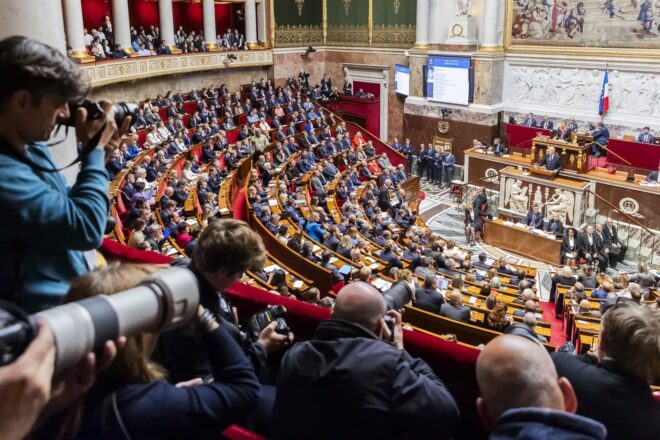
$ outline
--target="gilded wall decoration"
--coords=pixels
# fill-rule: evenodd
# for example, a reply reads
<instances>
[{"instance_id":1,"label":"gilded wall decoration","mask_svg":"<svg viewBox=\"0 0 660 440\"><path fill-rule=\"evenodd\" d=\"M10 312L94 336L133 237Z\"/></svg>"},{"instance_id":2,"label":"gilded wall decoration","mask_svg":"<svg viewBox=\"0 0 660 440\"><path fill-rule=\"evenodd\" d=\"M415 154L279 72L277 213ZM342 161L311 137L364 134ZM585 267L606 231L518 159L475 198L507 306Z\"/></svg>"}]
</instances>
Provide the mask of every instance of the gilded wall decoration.
<instances>
[{"instance_id":1,"label":"gilded wall decoration","mask_svg":"<svg viewBox=\"0 0 660 440\"><path fill-rule=\"evenodd\" d=\"M660 48L660 10L657 0L507 0L507 17L510 28L508 37L511 45L591 47L610 48Z\"/></svg>"},{"instance_id":2,"label":"gilded wall decoration","mask_svg":"<svg viewBox=\"0 0 660 440\"><path fill-rule=\"evenodd\" d=\"M351 0L342 0L343 5L345 14L347 17L349 14L349 12L351 4Z\"/></svg>"},{"instance_id":3,"label":"gilded wall decoration","mask_svg":"<svg viewBox=\"0 0 660 440\"><path fill-rule=\"evenodd\" d=\"M353 46L368 46L369 42L369 33L368 26L364 25L328 25L328 45L333 45L339 43L342 45Z\"/></svg>"},{"instance_id":4,"label":"gilded wall decoration","mask_svg":"<svg viewBox=\"0 0 660 440\"><path fill-rule=\"evenodd\" d=\"M373 45L386 45L392 47L410 47L414 45L416 37L416 27L413 25L374 25L373 32Z\"/></svg>"},{"instance_id":5,"label":"gilded wall decoration","mask_svg":"<svg viewBox=\"0 0 660 440\"><path fill-rule=\"evenodd\" d=\"M298 11L298 15L302 17L302 13L304 4L304 0L295 0L295 3Z\"/></svg>"},{"instance_id":6,"label":"gilded wall decoration","mask_svg":"<svg viewBox=\"0 0 660 440\"><path fill-rule=\"evenodd\" d=\"M323 32L321 26L295 25L276 26L275 35L277 46L282 47L291 47L313 45L320 45L323 41Z\"/></svg>"}]
</instances>

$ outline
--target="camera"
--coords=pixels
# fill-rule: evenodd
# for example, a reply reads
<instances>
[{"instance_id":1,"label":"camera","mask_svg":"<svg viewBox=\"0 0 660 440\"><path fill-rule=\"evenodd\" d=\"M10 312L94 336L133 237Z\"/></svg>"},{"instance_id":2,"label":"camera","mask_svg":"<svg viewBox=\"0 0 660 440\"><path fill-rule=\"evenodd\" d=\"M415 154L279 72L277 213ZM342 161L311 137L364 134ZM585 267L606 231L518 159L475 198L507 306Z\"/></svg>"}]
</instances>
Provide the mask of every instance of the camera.
<instances>
[{"instance_id":1,"label":"camera","mask_svg":"<svg viewBox=\"0 0 660 440\"><path fill-rule=\"evenodd\" d=\"M78 108L83 106L87 111L89 120L100 119L104 117L105 113L99 102L94 102L88 99L86 99L78 103L69 103L71 117L64 122L64 126L75 127L75 114ZM125 119L129 116L135 117L139 109L138 104L132 103L119 102L113 104L115 122L119 128Z\"/></svg>"},{"instance_id":2,"label":"camera","mask_svg":"<svg viewBox=\"0 0 660 440\"><path fill-rule=\"evenodd\" d=\"M399 310L401 309L412 300L413 293L407 283L403 282L396 282L387 290L383 294L386 304L387 310Z\"/></svg>"},{"instance_id":3,"label":"camera","mask_svg":"<svg viewBox=\"0 0 660 440\"><path fill-rule=\"evenodd\" d=\"M150 276L142 281L139 286L110 296L100 295L52 308L28 317L11 304L0 306L0 366L6 365L16 360L36 336L36 319L44 320L53 333L56 349L55 373L61 372L74 365L90 352L100 350L108 340L115 340L120 336L130 336L146 332L156 333L173 329L190 321L195 315L199 302L199 289L196 277L188 269L173 267Z\"/></svg>"},{"instance_id":4,"label":"camera","mask_svg":"<svg viewBox=\"0 0 660 440\"><path fill-rule=\"evenodd\" d=\"M395 318L389 315L385 315L383 319L388 328L390 333L390 337L389 340L392 341L394 340L394 333L396 322Z\"/></svg>"},{"instance_id":5,"label":"camera","mask_svg":"<svg viewBox=\"0 0 660 440\"><path fill-rule=\"evenodd\" d=\"M274 321L277 321L276 333L284 335L289 335L290 330L284 318L288 310L284 306L278 305L274 306L269 306L264 310L253 315L248 322L247 335L250 340L257 341L261 332L266 327Z\"/></svg>"}]
</instances>

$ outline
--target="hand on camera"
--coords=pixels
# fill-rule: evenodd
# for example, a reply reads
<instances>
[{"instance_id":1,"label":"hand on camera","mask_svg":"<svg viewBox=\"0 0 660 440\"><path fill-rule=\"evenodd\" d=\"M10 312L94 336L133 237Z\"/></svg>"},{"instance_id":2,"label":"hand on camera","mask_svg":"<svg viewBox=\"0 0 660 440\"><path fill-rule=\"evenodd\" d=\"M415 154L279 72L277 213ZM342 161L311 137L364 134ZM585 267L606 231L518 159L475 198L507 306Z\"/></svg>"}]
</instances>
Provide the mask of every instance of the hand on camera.
<instances>
[{"instance_id":1,"label":"hand on camera","mask_svg":"<svg viewBox=\"0 0 660 440\"><path fill-rule=\"evenodd\" d=\"M23 438L29 433L51 396L51 381L54 368L55 352L54 340L51 330L42 322L38 322L38 335L31 343L23 354L13 363L0 369L0 424L0 438L10 440Z\"/></svg>"},{"instance_id":2,"label":"hand on camera","mask_svg":"<svg viewBox=\"0 0 660 440\"><path fill-rule=\"evenodd\" d=\"M75 366L69 369L55 380L52 385L52 390L51 399L46 408L45 413L54 413L66 408L85 393L93 384L98 374L108 368L116 356L117 352L125 347L126 341L126 337L120 337L117 342L109 341L105 343L101 356L98 360L95 353L89 353Z\"/></svg>"},{"instance_id":3,"label":"hand on camera","mask_svg":"<svg viewBox=\"0 0 660 440\"><path fill-rule=\"evenodd\" d=\"M278 352L289 345L293 342L294 336L290 331L288 335L284 335L274 332L277 326L277 322L273 321L261 331L257 343L265 347L268 354L273 354Z\"/></svg>"},{"instance_id":4,"label":"hand on camera","mask_svg":"<svg viewBox=\"0 0 660 440\"><path fill-rule=\"evenodd\" d=\"M403 341L402 320L400 312L394 310L390 310L386 312L387 315L392 317L395 321L394 330L393 335L386 323L384 319L381 319L381 329L382 327L381 338L383 339L393 341L397 348L402 349L404 348Z\"/></svg>"},{"instance_id":5,"label":"hand on camera","mask_svg":"<svg viewBox=\"0 0 660 440\"><path fill-rule=\"evenodd\" d=\"M85 146L98 134L101 129L104 129L95 148L105 150L105 162L109 160L114 150L119 147L120 142L123 135L129 131L132 117L125 118L121 127L117 127L114 117L114 112L111 101L101 101L100 104L104 111L105 118L89 120L87 110L82 106L77 109L75 116L76 137Z\"/></svg>"}]
</instances>

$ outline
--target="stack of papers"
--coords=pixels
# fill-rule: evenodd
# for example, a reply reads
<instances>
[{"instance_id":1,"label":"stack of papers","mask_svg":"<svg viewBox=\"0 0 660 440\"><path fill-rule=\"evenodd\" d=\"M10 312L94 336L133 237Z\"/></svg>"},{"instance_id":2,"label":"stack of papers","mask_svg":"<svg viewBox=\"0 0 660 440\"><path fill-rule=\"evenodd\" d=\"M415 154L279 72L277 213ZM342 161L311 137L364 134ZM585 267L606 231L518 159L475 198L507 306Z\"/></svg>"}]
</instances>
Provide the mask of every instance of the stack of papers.
<instances>
[{"instance_id":1,"label":"stack of papers","mask_svg":"<svg viewBox=\"0 0 660 440\"><path fill-rule=\"evenodd\" d=\"M264 272L269 273L273 271L278 268L278 266L273 264L274 265L265 266L263 269Z\"/></svg>"},{"instance_id":2,"label":"stack of papers","mask_svg":"<svg viewBox=\"0 0 660 440\"><path fill-rule=\"evenodd\" d=\"M376 288L382 291L389 289L391 287L391 283L383 279L379 278L376 279L372 281L372 283Z\"/></svg>"},{"instance_id":3,"label":"stack of papers","mask_svg":"<svg viewBox=\"0 0 660 440\"><path fill-rule=\"evenodd\" d=\"M471 304L475 304L477 302L477 298L475 296L471 296L469 300L470 305Z\"/></svg>"},{"instance_id":4,"label":"stack of papers","mask_svg":"<svg viewBox=\"0 0 660 440\"><path fill-rule=\"evenodd\" d=\"M303 282L299 280L296 280L293 284L293 288L298 289L299 289L303 286Z\"/></svg>"}]
</instances>

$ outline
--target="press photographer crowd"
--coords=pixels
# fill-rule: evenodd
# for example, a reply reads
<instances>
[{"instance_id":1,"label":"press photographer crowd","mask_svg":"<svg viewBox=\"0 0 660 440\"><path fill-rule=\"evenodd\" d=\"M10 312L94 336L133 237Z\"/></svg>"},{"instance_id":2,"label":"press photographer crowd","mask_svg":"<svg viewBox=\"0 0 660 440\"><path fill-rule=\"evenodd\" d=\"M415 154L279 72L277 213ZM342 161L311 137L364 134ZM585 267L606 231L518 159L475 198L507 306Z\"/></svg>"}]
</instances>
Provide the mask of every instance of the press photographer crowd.
<instances>
[{"instance_id":1,"label":"press photographer crowd","mask_svg":"<svg viewBox=\"0 0 660 440\"><path fill-rule=\"evenodd\" d=\"M445 439L456 438L461 420L459 389L451 389L424 360L412 356L404 346L403 307L430 291L439 296L434 275L420 288L402 278L383 293L368 282L370 274L347 281L336 294L330 318L320 322L312 337L305 340L298 335L286 306L272 304L255 313L242 313L225 291L247 272L261 273L269 257L260 235L241 220L210 218L185 252L190 256L162 266L105 260L98 251L108 230L114 229L108 194L112 167L136 132L136 120L148 117L137 104L90 100L90 80L68 56L37 40L15 36L0 41L0 210L4 227L0 239L0 439L219 439L227 426L240 425L254 432L254 439ZM642 434L656 435L658 404L648 393L648 383L660 383L660 311L617 301L603 316L600 351L583 362L574 354L554 353L552 359L533 331L517 324L482 347L474 378L482 393L473 406L495 438L605 439L606 429L601 422L577 414L577 393L591 408L598 407L597 396L580 389L578 377L593 368L620 369L630 381L595 386L618 386L630 401L625 422L606 427L615 439L634 424ZM454 159L452 152L422 148L417 172L442 185L452 182ZM73 164L79 171L70 186L53 159L50 148L69 131L75 133L79 153ZM288 85L306 92L314 102L338 99L338 91L326 74L318 86L309 87L309 74L304 71ZM157 147L164 124L154 120L148 141ZM647 349L628 364L629 349L643 346ZM447 300L461 312L460 295L455 305L454 290ZM144 228L145 224L139 208L135 221ZM249 93L257 94L265 91L254 84ZM255 160L264 153L252 145ZM360 89L356 97L374 98ZM351 83L345 83L344 92L351 95ZM607 417L620 417L612 409Z\"/></svg>"}]
</instances>

